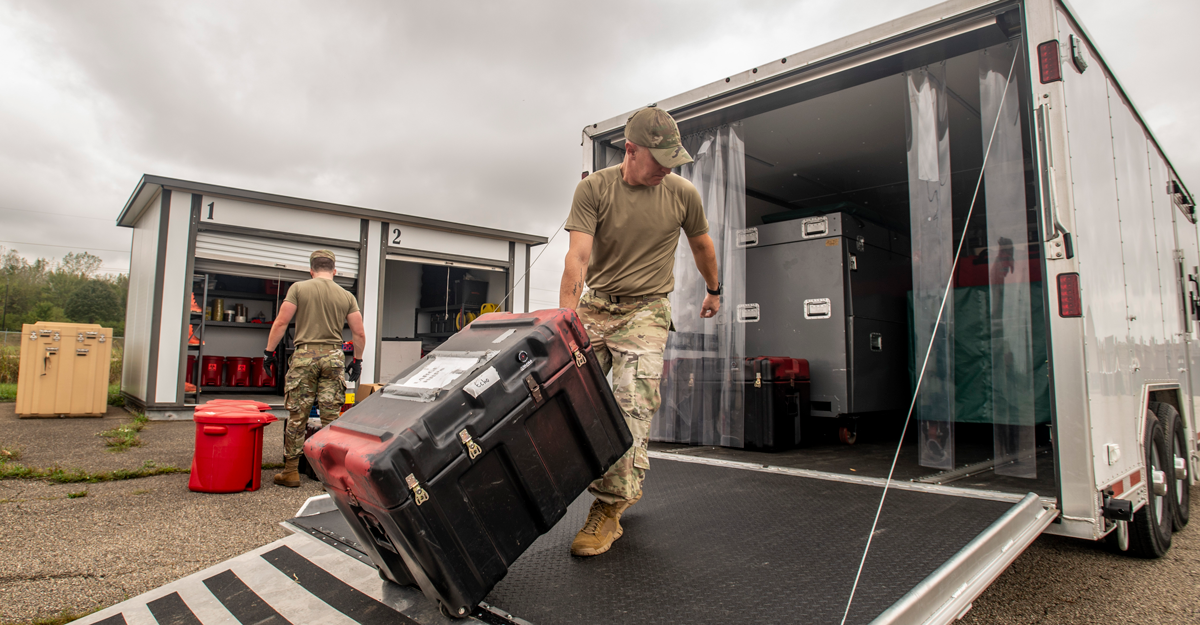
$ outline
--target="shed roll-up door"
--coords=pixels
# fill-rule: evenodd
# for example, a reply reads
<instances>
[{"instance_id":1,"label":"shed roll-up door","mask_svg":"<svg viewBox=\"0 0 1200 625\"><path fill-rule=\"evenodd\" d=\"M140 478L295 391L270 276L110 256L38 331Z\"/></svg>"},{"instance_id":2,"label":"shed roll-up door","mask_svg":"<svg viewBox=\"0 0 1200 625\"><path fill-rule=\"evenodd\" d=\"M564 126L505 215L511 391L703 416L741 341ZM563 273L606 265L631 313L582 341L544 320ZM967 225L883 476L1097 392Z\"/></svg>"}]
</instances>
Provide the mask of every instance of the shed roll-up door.
<instances>
[{"instance_id":1,"label":"shed roll-up door","mask_svg":"<svg viewBox=\"0 0 1200 625\"><path fill-rule=\"evenodd\" d=\"M275 272L296 272L304 278L308 278L310 253L318 249L327 249L335 253L337 277L347 280L357 279L359 272L359 250L304 242L250 236L211 231L201 231L197 233L196 247L197 269L207 268L215 270L212 263L200 262L204 260L248 266L268 271L270 277L275 277ZM254 273L257 277L258 272L239 271L240 274ZM265 273L260 277L269 277Z\"/></svg>"}]
</instances>

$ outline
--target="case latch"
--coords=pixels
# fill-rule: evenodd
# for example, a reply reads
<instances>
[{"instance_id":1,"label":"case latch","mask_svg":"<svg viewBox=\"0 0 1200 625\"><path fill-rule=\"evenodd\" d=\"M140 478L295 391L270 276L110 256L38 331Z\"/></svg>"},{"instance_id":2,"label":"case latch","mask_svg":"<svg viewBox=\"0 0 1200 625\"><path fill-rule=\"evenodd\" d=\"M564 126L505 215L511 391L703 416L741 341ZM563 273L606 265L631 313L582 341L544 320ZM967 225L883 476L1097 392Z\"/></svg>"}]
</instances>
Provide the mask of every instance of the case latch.
<instances>
[{"instance_id":1,"label":"case latch","mask_svg":"<svg viewBox=\"0 0 1200 625\"><path fill-rule=\"evenodd\" d=\"M468 431L465 429L459 432L459 436L460 440L467 450L470 459L473 460L479 456L482 452L481 446L474 442Z\"/></svg>"},{"instance_id":2,"label":"case latch","mask_svg":"<svg viewBox=\"0 0 1200 625\"><path fill-rule=\"evenodd\" d=\"M531 374L524 379L526 385L529 389L536 403L541 403L543 398L540 386Z\"/></svg>"},{"instance_id":3,"label":"case latch","mask_svg":"<svg viewBox=\"0 0 1200 625\"><path fill-rule=\"evenodd\" d=\"M754 385L755 388L761 388L762 384L762 377L761 372L756 372L756 377Z\"/></svg>"},{"instance_id":4,"label":"case latch","mask_svg":"<svg viewBox=\"0 0 1200 625\"><path fill-rule=\"evenodd\" d=\"M586 362L586 358L578 348L575 342L570 342L569 347L571 351L574 356L576 367L582 367Z\"/></svg>"},{"instance_id":5,"label":"case latch","mask_svg":"<svg viewBox=\"0 0 1200 625\"><path fill-rule=\"evenodd\" d=\"M429 495L420 485L414 474L409 474L405 479L407 485L413 493L415 504L419 506L429 499Z\"/></svg>"}]
</instances>

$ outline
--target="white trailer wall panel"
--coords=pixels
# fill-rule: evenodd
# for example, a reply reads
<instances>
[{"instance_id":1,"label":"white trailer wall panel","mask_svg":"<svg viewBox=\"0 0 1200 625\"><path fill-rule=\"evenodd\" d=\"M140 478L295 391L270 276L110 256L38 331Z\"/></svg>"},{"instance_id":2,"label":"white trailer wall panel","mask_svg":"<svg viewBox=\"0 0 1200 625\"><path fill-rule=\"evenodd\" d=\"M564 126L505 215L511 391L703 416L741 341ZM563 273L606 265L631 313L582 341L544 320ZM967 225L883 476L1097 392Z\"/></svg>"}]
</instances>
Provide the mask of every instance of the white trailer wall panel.
<instances>
[{"instance_id":1,"label":"white trailer wall panel","mask_svg":"<svg viewBox=\"0 0 1200 625\"><path fill-rule=\"evenodd\" d=\"M156 277L160 211L159 207L160 197L156 195L133 228L123 361L121 388L127 395L146 401L151 330L154 304L154 286Z\"/></svg>"},{"instance_id":2,"label":"white trailer wall panel","mask_svg":"<svg viewBox=\"0 0 1200 625\"><path fill-rule=\"evenodd\" d=\"M184 365L186 328L190 307L182 305L186 293L190 292L190 278L187 274L188 252L191 224L191 193L173 192L170 201L166 234L165 256L160 261L163 278L160 320L155 403L175 403L183 400L180 384L180 370Z\"/></svg>"},{"instance_id":3,"label":"white trailer wall panel","mask_svg":"<svg viewBox=\"0 0 1200 625\"><path fill-rule=\"evenodd\" d=\"M359 218L244 201L205 195L202 199L200 224L213 223L269 231L282 231L292 234L345 240L349 242L358 242L360 223Z\"/></svg>"},{"instance_id":4,"label":"white trailer wall panel","mask_svg":"<svg viewBox=\"0 0 1200 625\"><path fill-rule=\"evenodd\" d=\"M512 273L512 280L515 287L511 296L512 305L511 310L517 313L528 312L529 306L526 295L529 278L526 274L528 250L527 246L523 244L516 244L514 251L514 265Z\"/></svg>"}]
</instances>

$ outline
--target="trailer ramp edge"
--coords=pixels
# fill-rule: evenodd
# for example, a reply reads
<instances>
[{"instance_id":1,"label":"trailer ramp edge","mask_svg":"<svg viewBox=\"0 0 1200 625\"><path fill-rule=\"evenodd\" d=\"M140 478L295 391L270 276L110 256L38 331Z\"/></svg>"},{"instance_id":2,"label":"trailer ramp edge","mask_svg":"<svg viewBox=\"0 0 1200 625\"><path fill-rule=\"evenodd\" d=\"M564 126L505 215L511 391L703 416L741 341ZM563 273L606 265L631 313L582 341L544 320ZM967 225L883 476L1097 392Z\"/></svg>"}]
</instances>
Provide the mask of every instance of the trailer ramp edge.
<instances>
[{"instance_id":1,"label":"trailer ramp edge","mask_svg":"<svg viewBox=\"0 0 1200 625\"><path fill-rule=\"evenodd\" d=\"M1057 511L1053 506L1047 507L1035 493L1029 493L1016 505L898 601L872 621L873 625L896 624L949 624L966 614L974 601L1055 519Z\"/></svg>"}]
</instances>

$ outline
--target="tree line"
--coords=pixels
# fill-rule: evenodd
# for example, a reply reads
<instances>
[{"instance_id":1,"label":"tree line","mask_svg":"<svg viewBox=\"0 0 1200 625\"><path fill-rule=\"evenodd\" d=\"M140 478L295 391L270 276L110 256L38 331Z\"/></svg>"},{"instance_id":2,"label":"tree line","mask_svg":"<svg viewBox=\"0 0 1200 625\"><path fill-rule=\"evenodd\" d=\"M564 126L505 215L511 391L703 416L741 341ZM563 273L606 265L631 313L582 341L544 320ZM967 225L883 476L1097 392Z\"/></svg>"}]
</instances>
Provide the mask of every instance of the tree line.
<instances>
[{"instance_id":1,"label":"tree line","mask_svg":"<svg viewBox=\"0 0 1200 625\"><path fill-rule=\"evenodd\" d=\"M19 332L23 324L47 321L82 323L95 323L114 329L114 336L124 336L125 313L128 290L128 274L112 276L100 274L102 259L86 252L69 253L59 261L41 258L31 262L22 257L17 251L0 247L0 329Z\"/></svg>"}]
</instances>

